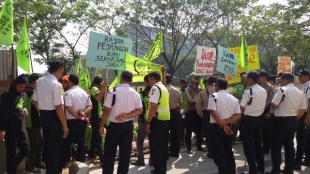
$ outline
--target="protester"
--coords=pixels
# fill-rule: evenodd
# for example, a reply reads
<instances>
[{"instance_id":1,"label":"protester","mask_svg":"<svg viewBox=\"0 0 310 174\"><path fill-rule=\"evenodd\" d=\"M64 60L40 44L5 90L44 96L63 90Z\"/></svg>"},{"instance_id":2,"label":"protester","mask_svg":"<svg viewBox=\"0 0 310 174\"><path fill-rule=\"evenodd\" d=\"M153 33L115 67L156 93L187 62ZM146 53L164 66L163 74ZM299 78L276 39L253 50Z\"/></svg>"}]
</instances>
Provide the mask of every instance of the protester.
<instances>
[{"instance_id":1,"label":"protester","mask_svg":"<svg viewBox=\"0 0 310 174\"><path fill-rule=\"evenodd\" d=\"M10 174L16 174L17 167L21 162L25 158L29 152L29 146L26 140L25 131L22 125L24 117L28 115L27 111L24 107L24 93L28 86L28 78L24 75L19 75L13 82L10 86L9 90L3 93L2 93L0 101L0 140L4 142L4 138L7 151L6 155L7 173ZM19 147L19 151L16 155L16 147Z\"/></svg>"},{"instance_id":2,"label":"protester","mask_svg":"<svg viewBox=\"0 0 310 174\"><path fill-rule=\"evenodd\" d=\"M69 78L68 80L69 76L70 75L65 75L62 77L61 78L59 81L62 85L65 92L66 91L69 89Z\"/></svg>"},{"instance_id":3,"label":"protester","mask_svg":"<svg viewBox=\"0 0 310 174\"><path fill-rule=\"evenodd\" d=\"M40 75L36 73L32 73L28 78L29 86L24 97L25 99L25 105L27 109L28 113L28 115L25 120L26 122L26 128L29 139L30 147L30 152L26 160L26 170L33 173L41 173L41 171L39 168L45 167L42 164L42 158L43 142L42 129L41 129L39 113L33 103L33 96L34 90L36 86L36 82L40 77Z\"/></svg>"}]
</instances>

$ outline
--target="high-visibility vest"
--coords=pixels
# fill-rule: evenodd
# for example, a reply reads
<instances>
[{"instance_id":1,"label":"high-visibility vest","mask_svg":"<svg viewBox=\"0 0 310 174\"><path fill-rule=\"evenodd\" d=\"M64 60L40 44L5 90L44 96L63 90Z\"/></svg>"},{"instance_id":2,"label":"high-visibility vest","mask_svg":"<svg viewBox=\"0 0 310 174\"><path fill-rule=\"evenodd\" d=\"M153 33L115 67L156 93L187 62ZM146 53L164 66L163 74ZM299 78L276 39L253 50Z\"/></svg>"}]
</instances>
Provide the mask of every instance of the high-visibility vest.
<instances>
[{"instance_id":1,"label":"high-visibility vest","mask_svg":"<svg viewBox=\"0 0 310 174\"><path fill-rule=\"evenodd\" d=\"M170 116L169 99L169 93L166 87L162 84L156 84L158 85L154 85L159 89L160 93L160 95L158 104L157 111L155 115L156 116L158 120L167 121L165 120L170 120ZM150 103L149 103L147 108L148 108L146 112L146 118L148 115L150 107ZM147 121L147 118L146 119Z\"/></svg>"},{"instance_id":2,"label":"high-visibility vest","mask_svg":"<svg viewBox=\"0 0 310 174\"><path fill-rule=\"evenodd\" d=\"M25 99L24 103L25 105L26 110L27 108L28 114L28 115L25 119L26 124L26 128L30 128L32 127L31 114L31 107L32 109L31 105L33 104L33 100L32 96L30 97L29 98L27 94L24 95Z\"/></svg>"}]
</instances>

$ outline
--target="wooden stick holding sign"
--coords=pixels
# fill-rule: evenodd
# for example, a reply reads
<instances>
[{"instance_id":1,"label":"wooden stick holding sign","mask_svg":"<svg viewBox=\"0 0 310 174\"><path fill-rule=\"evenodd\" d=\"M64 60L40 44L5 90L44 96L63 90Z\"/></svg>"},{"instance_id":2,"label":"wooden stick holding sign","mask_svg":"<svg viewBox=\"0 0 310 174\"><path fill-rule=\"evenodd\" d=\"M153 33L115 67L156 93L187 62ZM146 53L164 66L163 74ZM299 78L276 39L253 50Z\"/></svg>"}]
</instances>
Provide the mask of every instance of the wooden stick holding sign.
<instances>
[{"instance_id":1,"label":"wooden stick holding sign","mask_svg":"<svg viewBox=\"0 0 310 174\"><path fill-rule=\"evenodd\" d=\"M105 80L108 80L109 69L107 69L106 72ZM105 99L108 92L108 86L106 87L107 89L105 90L104 99ZM108 84L108 83L107 82L107 84Z\"/></svg>"}]
</instances>

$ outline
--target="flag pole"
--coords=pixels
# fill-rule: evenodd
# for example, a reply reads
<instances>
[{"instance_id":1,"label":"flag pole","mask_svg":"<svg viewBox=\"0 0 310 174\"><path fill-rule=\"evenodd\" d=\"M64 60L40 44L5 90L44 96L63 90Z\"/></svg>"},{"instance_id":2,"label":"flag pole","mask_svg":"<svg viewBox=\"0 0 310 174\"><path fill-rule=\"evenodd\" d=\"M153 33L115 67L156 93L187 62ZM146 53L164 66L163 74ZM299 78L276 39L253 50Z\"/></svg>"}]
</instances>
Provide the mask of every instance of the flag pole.
<instances>
[{"instance_id":1,"label":"flag pole","mask_svg":"<svg viewBox=\"0 0 310 174\"><path fill-rule=\"evenodd\" d=\"M11 45L12 59L12 83L14 81L15 77L15 69L14 66L15 68L14 57L14 51L13 42Z\"/></svg>"},{"instance_id":2,"label":"flag pole","mask_svg":"<svg viewBox=\"0 0 310 174\"><path fill-rule=\"evenodd\" d=\"M32 58L31 53L31 46L29 49L29 57L31 65L31 69L32 73L34 73L33 68ZM28 38L29 39L28 25L27 24L28 21L27 12L25 18L26 22L26 26L27 30Z\"/></svg>"}]
</instances>

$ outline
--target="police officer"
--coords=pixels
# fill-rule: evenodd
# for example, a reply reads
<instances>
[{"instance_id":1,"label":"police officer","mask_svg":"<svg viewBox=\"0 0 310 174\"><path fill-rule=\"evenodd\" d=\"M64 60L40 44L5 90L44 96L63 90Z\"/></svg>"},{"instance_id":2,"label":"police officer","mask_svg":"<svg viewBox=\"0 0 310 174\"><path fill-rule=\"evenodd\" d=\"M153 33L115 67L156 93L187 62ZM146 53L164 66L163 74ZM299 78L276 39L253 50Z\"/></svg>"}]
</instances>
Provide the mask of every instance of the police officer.
<instances>
[{"instance_id":1,"label":"police officer","mask_svg":"<svg viewBox=\"0 0 310 174\"><path fill-rule=\"evenodd\" d=\"M122 72L120 82L120 86L116 88L111 89L108 93L104 105L104 109L99 131L102 136L103 132L103 127L106 123L106 122L109 117L110 123L106 128L107 130L105 140L104 149L103 168L102 173L107 174L113 174L114 166L115 159L117 146L120 146L119 153L119 161L117 173L124 174L128 173L130 161L130 157L132 148L133 130L133 119L138 116L143 112L143 108L139 94L129 86L132 81L133 75L130 71L126 70Z\"/></svg>"},{"instance_id":2,"label":"police officer","mask_svg":"<svg viewBox=\"0 0 310 174\"><path fill-rule=\"evenodd\" d=\"M211 97L209 97L208 108L211 114L210 123L210 132L213 132L210 135L210 143L214 162L218 168L219 174L236 174L236 166L234 156L232 149L232 144L231 142L233 137L232 124L239 120L241 117L241 113L239 104L238 99L233 96L226 91L228 85L227 80L223 79L224 78L219 78L215 84L215 89L216 93L213 93Z\"/></svg>"},{"instance_id":3,"label":"police officer","mask_svg":"<svg viewBox=\"0 0 310 174\"><path fill-rule=\"evenodd\" d=\"M173 86L172 85L172 78L170 74L166 74L165 76L167 85L166 86L167 89L169 93L169 98L170 116L170 120L169 127L171 144L170 147L170 152L169 156L178 158L179 157L180 147L180 136L179 132L180 128L180 124L182 117L180 113L180 112L182 108L182 97L180 91Z\"/></svg>"},{"instance_id":4,"label":"police officer","mask_svg":"<svg viewBox=\"0 0 310 174\"><path fill-rule=\"evenodd\" d=\"M61 77L63 73L64 66L62 62L58 61L51 61L49 64L49 74L43 77L38 80L36 86L33 96L34 103L36 107L40 112L41 124L43 133L44 145L44 150L46 153L44 157L46 164L46 174L54 174L62 172L62 166L60 165L61 151L63 138L66 138L68 134L68 130L65 118L63 103L64 105L63 96L64 91L62 85L58 81Z\"/></svg>"},{"instance_id":5,"label":"police officer","mask_svg":"<svg viewBox=\"0 0 310 174\"><path fill-rule=\"evenodd\" d=\"M267 94L266 105L264 111L262 115L263 123L262 136L263 148L264 154L269 154L269 153L271 146L271 132L272 122L273 118L271 113L273 113L273 111L271 107L271 102L274 96L275 92L275 90L273 86L268 82L269 76L269 74L268 73L264 71L260 71L259 74L260 78L259 79L260 86L266 90Z\"/></svg>"},{"instance_id":6,"label":"police officer","mask_svg":"<svg viewBox=\"0 0 310 174\"><path fill-rule=\"evenodd\" d=\"M102 145L102 138L99 134L99 131L98 133L100 123L102 116L103 110L102 106L105 92L106 92L107 84L107 80L103 81L104 80L100 77L96 76L97 77L94 77L93 81L89 89L90 98L92 103L93 108L90 113L90 121L92 129L91 148L90 153L89 151L89 156L92 163L97 163L96 154L98 155L101 163L103 162L103 153L101 143Z\"/></svg>"},{"instance_id":7,"label":"police officer","mask_svg":"<svg viewBox=\"0 0 310 174\"><path fill-rule=\"evenodd\" d=\"M212 158L211 152L210 145L209 137L210 133L209 129L210 125L210 112L206 109L208 108L208 104L209 96L215 92L215 88L214 83L216 82L217 78L213 76L212 76L207 79L204 80L205 89L200 92L197 98L196 105L197 112L200 117L202 117L203 127L203 132L206 138L206 140L205 140L207 145L208 151L207 157Z\"/></svg>"},{"instance_id":8,"label":"police officer","mask_svg":"<svg viewBox=\"0 0 310 174\"><path fill-rule=\"evenodd\" d=\"M260 117L265 109L265 105L267 97L267 93L266 90L258 85L259 80L260 76L258 71L250 71L247 75L247 84L252 87L246 90L243 95L240 105L241 107L241 111L243 115L243 129L242 127L243 135L243 147L245 156L246 156L249 167L249 172L243 172L245 173L256 174L260 174L264 173L265 169L264 160L264 156L261 141L262 143L261 135L261 131L263 126L263 122Z\"/></svg>"},{"instance_id":9,"label":"police officer","mask_svg":"<svg viewBox=\"0 0 310 174\"><path fill-rule=\"evenodd\" d=\"M143 108L143 113L139 116L138 121L139 124L137 134L137 153L138 159L130 164L133 164L131 165L143 166L145 165L144 158L143 148L144 140L147 134L145 130L146 121L147 117L146 112L148 105L148 95L151 88L148 81L148 76L147 74L144 78L144 84L145 88L144 90L140 92L140 97L142 102Z\"/></svg>"},{"instance_id":10,"label":"police officer","mask_svg":"<svg viewBox=\"0 0 310 174\"><path fill-rule=\"evenodd\" d=\"M66 116L67 124L70 131L67 138L65 140L64 138L63 147L62 162L62 166L65 166L66 162L69 162L72 155L71 152L72 143L75 141L78 147L76 156L76 160L80 162L85 162L85 157L86 151L85 140L86 120L86 115L90 112L92 108L92 104L89 96L85 91L78 86L79 82L79 77L74 74L70 74L68 80L68 86L69 90L67 90L65 96Z\"/></svg>"},{"instance_id":11,"label":"police officer","mask_svg":"<svg viewBox=\"0 0 310 174\"><path fill-rule=\"evenodd\" d=\"M294 160L295 152L293 140L296 129L296 126L298 122L297 120L301 118L305 111L306 107L304 98L303 94L299 89L294 86L294 76L290 73L284 73L281 77L281 83L283 86L277 92L274 97L272 101L272 107L274 110L274 120L272 132L272 139L271 152L272 164L273 168L271 172L267 172L272 174L276 174L280 173L281 157L281 151L283 144L285 148L285 167L282 173L293 174L294 164Z\"/></svg>"},{"instance_id":12,"label":"police officer","mask_svg":"<svg viewBox=\"0 0 310 174\"><path fill-rule=\"evenodd\" d=\"M29 146L26 140L25 131L22 125L24 117L27 115L27 111L24 107L24 93L28 86L28 78L24 75L19 75L13 82L10 86L9 90L2 93L0 101L0 142L5 140L6 150L7 148L6 158L7 162L6 166L6 170L7 174L16 174L17 170L17 167L26 156L29 152ZM19 147L19 151L16 155L16 147ZM2 151L0 155L5 155Z\"/></svg>"},{"instance_id":13,"label":"police officer","mask_svg":"<svg viewBox=\"0 0 310 174\"><path fill-rule=\"evenodd\" d=\"M39 168L43 167L42 163L42 159L43 139L42 132L40 122L39 112L38 112L33 103L33 95L36 84L36 82L40 77L40 75L36 73L32 73L28 78L29 86L24 97L25 97L25 105L27 109L28 113L28 115L25 119L26 123L26 129L29 137L30 147L30 152L26 160L26 170L30 172L39 173L42 171Z\"/></svg>"},{"instance_id":14,"label":"police officer","mask_svg":"<svg viewBox=\"0 0 310 174\"><path fill-rule=\"evenodd\" d=\"M295 74L299 76L299 80L302 84L303 82L302 92L303 92L306 105L306 111L302 117L298 120L299 122L299 124L296 137L297 145L295 160L294 166L294 170L301 170L301 166L303 155L305 151L306 147L306 143L310 128L307 124L307 121L305 121L307 116L307 110L309 107L309 103L308 101L310 97L310 74L308 70L301 70Z\"/></svg>"},{"instance_id":15,"label":"police officer","mask_svg":"<svg viewBox=\"0 0 310 174\"><path fill-rule=\"evenodd\" d=\"M146 124L146 132L149 133L150 149L153 162L155 170L152 170L152 173L157 174L165 174L166 172L168 156L168 133L170 116L169 103L169 94L167 89L161 82L161 77L159 73L155 71L148 73L149 79L149 83L152 87L149 96L150 96L149 103L148 118Z\"/></svg>"}]
</instances>

